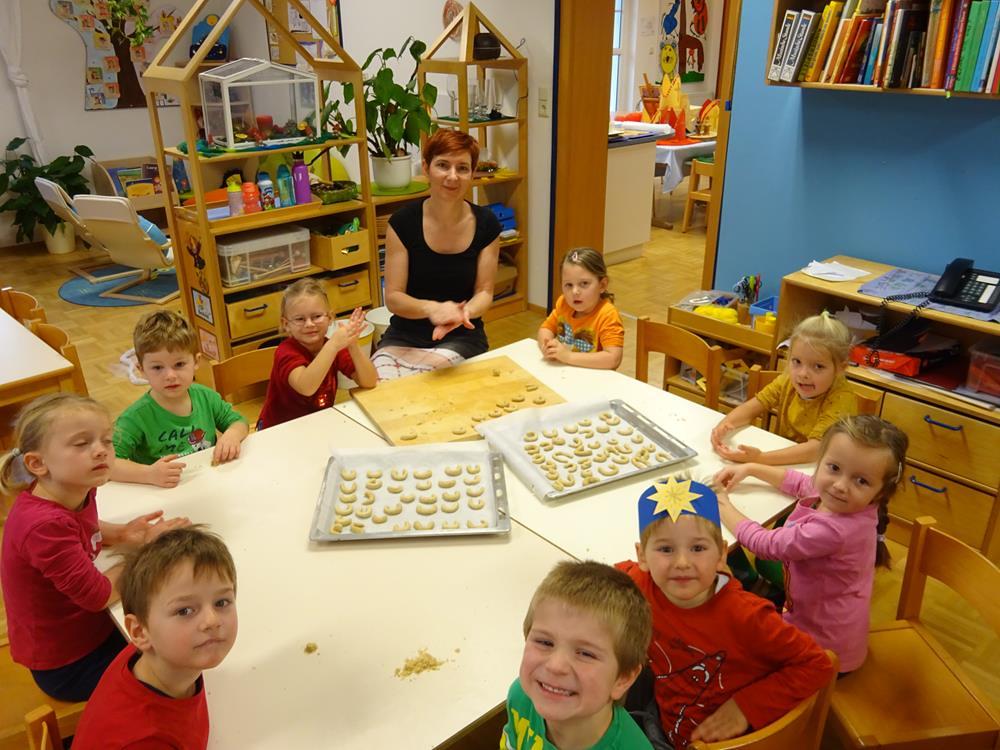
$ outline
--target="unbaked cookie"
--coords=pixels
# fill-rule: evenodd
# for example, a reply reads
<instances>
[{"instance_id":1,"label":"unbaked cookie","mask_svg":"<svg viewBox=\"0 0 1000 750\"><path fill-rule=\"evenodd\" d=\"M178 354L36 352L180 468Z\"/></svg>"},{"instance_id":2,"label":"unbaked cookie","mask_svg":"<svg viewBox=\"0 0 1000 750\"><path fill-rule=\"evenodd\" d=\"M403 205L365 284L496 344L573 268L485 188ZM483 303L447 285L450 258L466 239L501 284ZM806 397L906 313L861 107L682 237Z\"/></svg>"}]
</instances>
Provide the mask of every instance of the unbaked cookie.
<instances>
[{"instance_id":1,"label":"unbaked cookie","mask_svg":"<svg viewBox=\"0 0 1000 750\"><path fill-rule=\"evenodd\" d=\"M341 470L341 478L348 481L356 479L356 471L352 469L345 469L347 468Z\"/></svg>"}]
</instances>

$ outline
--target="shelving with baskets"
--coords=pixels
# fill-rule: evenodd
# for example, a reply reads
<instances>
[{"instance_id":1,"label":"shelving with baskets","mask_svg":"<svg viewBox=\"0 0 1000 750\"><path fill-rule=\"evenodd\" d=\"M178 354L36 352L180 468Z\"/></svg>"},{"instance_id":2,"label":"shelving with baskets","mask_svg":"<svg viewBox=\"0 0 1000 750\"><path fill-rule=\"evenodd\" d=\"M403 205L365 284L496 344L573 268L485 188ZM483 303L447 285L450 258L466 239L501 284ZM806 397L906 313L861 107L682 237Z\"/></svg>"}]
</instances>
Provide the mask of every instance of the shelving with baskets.
<instances>
[{"instance_id":1,"label":"shelving with baskets","mask_svg":"<svg viewBox=\"0 0 1000 750\"><path fill-rule=\"evenodd\" d=\"M249 12L260 12L256 5L236 1L224 11L206 42L184 68L163 65L168 50L190 36L189 24L202 13L191 11L144 75L157 159L163 174L167 157L184 161L195 199L183 206L167 180L165 191L182 303L187 317L197 330L202 351L212 359L222 359L272 341L279 335L281 293L288 283L307 276L317 278L327 290L333 312L338 314L379 303L379 274L371 243L375 218L371 195L367 159L360 159L356 199L325 203L314 195L296 205L230 216L224 196L220 202L211 194L223 184L223 176L235 168L251 181L263 162L305 149L319 174L331 174L332 150L364 148L362 137L336 138L326 134L318 117L295 115L314 128L310 141L263 148L244 142L235 150L165 147L153 93L168 93L180 100L185 144L197 144L199 137L198 111L204 112L198 74L203 56L241 8ZM269 27L321 83L329 83L335 97L345 83L361 88L361 70L317 19L308 16L312 34L321 39L329 57L317 58L299 44L300 35L289 30L284 15L266 17ZM296 227L325 234L318 239L314 233L304 249ZM322 104L321 96L301 97L317 116ZM281 235L269 249L260 239L265 231ZM355 112L360 132L364 132L364 107ZM359 231L337 236L347 224ZM196 6L204 6L211 0L199 0Z\"/></svg>"},{"instance_id":2,"label":"shelving with baskets","mask_svg":"<svg viewBox=\"0 0 1000 750\"><path fill-rule=\"evenodd\" d=\"M996 99L1000 94L1000 45L996 44L1000 33L1000 18L990 12L990 0L934 0L917 7L891 0L775 0L765 78L769 85L875 93L898 93L947 97L951 96Z\"/></svg>"}]
</instances>

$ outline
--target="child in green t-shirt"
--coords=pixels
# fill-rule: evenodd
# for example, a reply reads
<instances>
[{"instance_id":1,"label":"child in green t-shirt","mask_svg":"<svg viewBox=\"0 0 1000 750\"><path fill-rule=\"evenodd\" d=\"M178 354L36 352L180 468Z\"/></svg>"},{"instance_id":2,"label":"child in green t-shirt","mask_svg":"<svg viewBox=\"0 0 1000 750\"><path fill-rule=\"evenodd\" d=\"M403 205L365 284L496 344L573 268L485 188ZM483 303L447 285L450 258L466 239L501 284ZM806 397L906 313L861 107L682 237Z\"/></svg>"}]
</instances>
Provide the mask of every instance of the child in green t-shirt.
<instances>
[{"instance_id":1,"label":"child in green t-shirt","mask_svg":"<svg viewBox=\"0 0 1000 750\"><path fill-rule=\"evenodd\" d=\"M248 423L216 391L193 382L198 348L196 334L178 313L162 311L144 315L136 325L133 336L139 369L149 382L150 390L122 413L115 423L114 445L117 458L111 476L112 480L170 487L178 485L185 464L177 459L181 456L214 446L212 464L228 462L239 457L241 443L248 433Z\"/></svg>"},{"instance_id":2,"label":"child in green t-shirt","mask_svg":"<svg viewBox=\"0 0 1000 750\"><path fill-rule=\"evenodd\" d=\"M651 635L650 608L640 591L627 575L599 562L564 562L557 564L534 593L524 624L525 645L519 676L510 687L507 700L508 721L501 737L500 750L555 750L572 747L586 747L595 750L652 750L649 740L620 703L642 669Z\"/></svg>"}]
</instances>

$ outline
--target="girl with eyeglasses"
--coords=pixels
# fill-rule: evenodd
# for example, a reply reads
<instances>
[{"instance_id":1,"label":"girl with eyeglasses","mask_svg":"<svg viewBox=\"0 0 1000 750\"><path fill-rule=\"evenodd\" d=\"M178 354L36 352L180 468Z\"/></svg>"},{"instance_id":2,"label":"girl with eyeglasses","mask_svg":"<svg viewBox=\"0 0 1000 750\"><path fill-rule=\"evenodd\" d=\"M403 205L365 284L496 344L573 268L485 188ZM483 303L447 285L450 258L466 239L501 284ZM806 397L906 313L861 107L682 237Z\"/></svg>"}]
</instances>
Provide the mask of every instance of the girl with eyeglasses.
<instances>
[{"instance_id":1,"label":"girl with eyeglasses","mask_svg":"<svg viewBox=\"0 0 1000 750\"><path fill-rule=\"evenodd\" d=\"M265 401L257 427L261 429L278 424L333 406L337 388L337 375L340 371L364 388L375 387L377 380L376 371L368 356L359 346L358 337L366 321L362 309L356 307L348 321L329 331L331 317L327 295L322 285L313 278L299 279L287 288L282 298L281 313L282 329L290 335L277 347Z\"/></svg>"}]
</instances>

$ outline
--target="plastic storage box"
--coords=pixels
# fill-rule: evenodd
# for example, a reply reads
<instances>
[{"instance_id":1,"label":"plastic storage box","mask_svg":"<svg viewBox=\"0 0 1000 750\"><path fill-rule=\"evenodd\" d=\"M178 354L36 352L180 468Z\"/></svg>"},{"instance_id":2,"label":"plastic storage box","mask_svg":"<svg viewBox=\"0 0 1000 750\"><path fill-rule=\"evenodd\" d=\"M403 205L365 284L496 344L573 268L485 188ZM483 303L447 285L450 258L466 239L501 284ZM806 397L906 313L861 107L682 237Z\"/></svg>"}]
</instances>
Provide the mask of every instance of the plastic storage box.
<instances>
[{"instance_id":1,"label":"plastic storage box","mask_svg":"<svg viewBox=\"0 0 1000 750\"><path fill-rule=\"evenodd\" d=\"M220 274L223 286L233 287L284 274L306 270L310 265L310 241L308 229L292 225L288 227L245 232L226 237L217 241L217 250L220 260Z\"/></svg>"},{"instance_id":2,"label":"plastic storage box","mask_svg":"<svg viewBox=\"0 0 1000 750\"><path fill-rule=\"evenodd\" d=\"M994 343L980 342L971 347L969 351L970 361L966 385L969 390L988 394L993 396L1000 397L1000 345Z\"/></svg>"}]
</instances>

